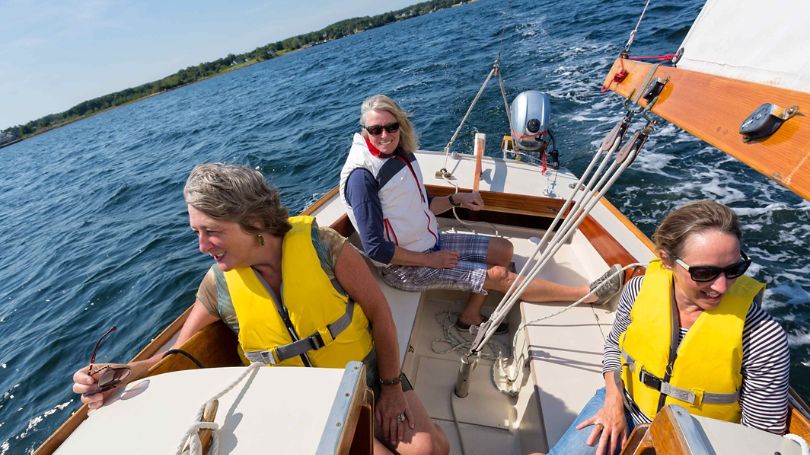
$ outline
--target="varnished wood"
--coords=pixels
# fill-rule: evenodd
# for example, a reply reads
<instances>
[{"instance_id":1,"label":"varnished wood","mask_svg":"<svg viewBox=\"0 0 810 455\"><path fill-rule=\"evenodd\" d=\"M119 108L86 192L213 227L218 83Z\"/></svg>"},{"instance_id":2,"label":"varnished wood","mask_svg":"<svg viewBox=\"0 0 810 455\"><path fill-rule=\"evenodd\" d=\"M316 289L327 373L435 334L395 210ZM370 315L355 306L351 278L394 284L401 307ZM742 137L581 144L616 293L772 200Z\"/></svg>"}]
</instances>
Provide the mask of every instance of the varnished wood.
<instances>
[{"instance_id":1,"label":"varnished wood","mask_svg":"<svg viewBox=\"0 0 810 455\"><path fill-rule=\"evenodd\" d=\"M203 411L203 415L200 422L214 422L219 404L219 400L213 400L211 403L207 403ZM211 445L213 434L211 429L201 429L199 433L200 444L202 449L202 454L207 454Z\"/></svg>"},{"instance_id":2,"label":"varnished wood","mask_svg":"<svg viewBox=\"0 0 810 455\"><path fill-rule=\"evenodd\" d=\"M660 65L654 72L654 78L669 79L651 110L662 117L750 166L759 172L783 185L805 199L810 199L810 94ZM777 132L770 137L745 143L738 131L741 123L763 103L773 103L783 108L798 105L801 112L785 122ZM639 93L653 68L651 64L622 59L617 59L604 81L606 86L610 83L610 89L627 98L631 92ZM622 67L629 73L622 83L609 82ZM640 98L639 105L646 106L647 102Z\"/></svg>"},{"instance_id":3,"label":"varnished wood","mask_svg":"<svg viewBox=\"0 0 810 455\"><path fill-rule=\"evenodd\" d=\"M541 197L517 195L486 191L479 192L485 204L485 210L489 211L547 217L551 218L555 217L558 212L562 207L563 201L559 199ZM455 189L446 187L434 185L426 185L428 193L433 196L446 196L453 193ZM459 188L459 192L470 192L471 190L467 188Z\"/></svg>"},{"instance_id":4,"label":"varnished wood","mask_svg":"<svg viewBox=\"0 0 810 455\"><path fill-rule=\"evenodd\" d=\"M560 199L500 193L483 191L481 195L485 203L485 211L528 215L540 217L555 217L565 202ZM614 264L627 265L638 261L625 248L596 221L589 214L578 228L604 260L610 265ZM427 185L428 193L434 196L441 196L452 193L453 189L439 186ZM636 227L634 233L642 238L647 239ZM625 278L629 279L633 271L628 271ZM470 189L459 188L460 193ZM643 273L643 268L636 273ZM646 243L652 245L648 238Z\"/></svg>"},{"instance_id":5,"label":"varnished wood","mask_svg":"<svg viewBox=\"0 0 810 455\"><path fill-rule=\"evenodd\" d=\"M344 237L349 237L354 232L354 228L349 219L348 216L344 213L335 221L329 226L336 231Z\"/></svg>"},{"instance_id":6,"label":"varnished wood","mask_svg":"<svg viewBox=\"0 0 810 455\"><path fill-rule=\"evenodd\" d=\"M189 353L207 368L238 366L243 365L237 353L238 342L235 334L221 321L217 321L200 330L179 347ZM152 376L164 373L198 368L191 360L182 355L170 355L163 358L149 370L147 376Z\"/></svg>"},{"instance_id":7,"label":"varnished wood","mask_svg":"<svg viewBox=\"0 0 810 455\"><path fill-rule=\"evenodd\" d=\"M810 408L792 387L789 390L791 406L787 421L788 433L799 435L807 441L810 441L810 419L807 417L810 416Z\"/></svg>"},{"instance_id":8,"label":"varnished wood","mask_svg":"<svg viewBox=\"0 0 810 455\"><path fill-rule=\"evenodd\" d=\"M486 135L482 133L476 133L475 136L474 147L475 165L473 181L473 191L475 192L479 191L480 183L480 179L482 171L482 159L485 148Z\"/></svg>"},{"instance_id":9,"label":"varnished wood","mask_svg":"<svg viewBox=\"0 0 810 455\"><path fill-rule=\"evenodd\" d=\"M635 426L628 438L619 455L629 455L634 454L636 450L641 444L647 434L649 424L640 424Z\"/></svg>"},{"instance_id":10,"label":"varnished wood","mask_svg":"<svg viewBox=\"0 0 810 455\"><path fill-rule=\"evenodd\" d=\"M687 442L683 434L677 426L671 407L667 406L662 409L650 425L638 445L633 452L627 452L636 455L645 455L651 453L671 455L692 455Z\"/></svg>"},{"instance_id":11,"label":"varnished wood","mask_svg":"<svg viewBox=\"0 0 810 455\"><path fill-rule=\"evenodd\" d=\"M366 383L365 366L362 370L352 395L352 399L349 408L349 413L347 417L339 445L337 454L346 454L371 455L373 451L373 427L374 401L373 396Z\"/></svg>"},{"instance_id":12,"label":"varnished wood","mask_svg":"<svg viewBox=\"0 0 810 455\"><path fill-rule=\"evenodd\" d=\"M618 264L624 266L637 262L635 258L618 242L596 221L589 214L582 222L578 228L608 265ZM625 282L635 274L643 274L644 268L640 268L637 270L629 270L625 272Z\"/></svg>"}]
</instances>

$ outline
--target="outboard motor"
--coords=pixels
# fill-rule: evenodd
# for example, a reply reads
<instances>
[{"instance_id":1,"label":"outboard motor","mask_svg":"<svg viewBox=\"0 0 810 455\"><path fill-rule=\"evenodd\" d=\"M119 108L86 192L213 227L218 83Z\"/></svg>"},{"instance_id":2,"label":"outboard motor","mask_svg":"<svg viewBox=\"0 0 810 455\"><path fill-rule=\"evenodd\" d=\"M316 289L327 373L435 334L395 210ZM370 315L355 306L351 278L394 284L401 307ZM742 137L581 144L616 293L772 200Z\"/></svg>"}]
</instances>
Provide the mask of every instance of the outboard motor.
<instances>
[{"instance_id":1,"label":"outboard motor","mask_svg":"<svg viewBox=\"0 0 810 455\"><path fill-rule=\"evenodd\" d=\"M558 159L553 137L549 129L550 105L550 100L547 94L535 90L531 90L520 93L516 96L511 105L511 133L514 145L515 151L534 152L541 156L545 154L548 146L552 145L548 155L550 168L558 168Z\"/></svg>"}]
</instances>

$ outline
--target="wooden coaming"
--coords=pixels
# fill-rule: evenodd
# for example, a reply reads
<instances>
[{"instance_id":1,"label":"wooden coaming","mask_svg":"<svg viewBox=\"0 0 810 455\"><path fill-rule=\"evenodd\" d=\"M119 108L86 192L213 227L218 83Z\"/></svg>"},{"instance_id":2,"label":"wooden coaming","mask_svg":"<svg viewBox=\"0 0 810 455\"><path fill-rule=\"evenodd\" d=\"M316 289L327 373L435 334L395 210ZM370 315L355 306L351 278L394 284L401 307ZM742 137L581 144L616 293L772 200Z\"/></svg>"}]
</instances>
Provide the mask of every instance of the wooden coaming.
<instances>
[{"instance_id":1,"label":"wooden coaming","mask_svg":"<svg viewBox=\"0 0 810 455\"><path fill-rule=\"evenodd\" d=\"M632 100L644 89L644 85L653 71L653 78L669 79L659 96L651 111L752 167L759 172L783 185L805 199L810 199L810 94L759 84L732 79L672 67L660 66L619 58L614 63L604 82L611 90L626 98L633 92ZM763 103L772 103L784 108L799 105L799 113L783 123L780 129L770 137L745 143L738 131L741 123ZM629 73L621 83L611 82L615 74L623 68ZM648 103L641 97L638 104L644 108Z\"/></svg>"}]
</instances>

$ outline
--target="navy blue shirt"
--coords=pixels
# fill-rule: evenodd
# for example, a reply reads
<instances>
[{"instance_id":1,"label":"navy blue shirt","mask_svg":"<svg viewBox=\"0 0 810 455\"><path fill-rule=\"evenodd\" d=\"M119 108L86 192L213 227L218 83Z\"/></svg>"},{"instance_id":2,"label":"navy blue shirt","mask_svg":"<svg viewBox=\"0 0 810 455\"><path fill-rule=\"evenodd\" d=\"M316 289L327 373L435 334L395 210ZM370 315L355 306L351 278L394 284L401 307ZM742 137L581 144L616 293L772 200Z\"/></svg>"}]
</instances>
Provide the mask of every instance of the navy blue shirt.
<instances>
[{"instance_id":1,"label":"navy blue shirt","mask_svg":"<svg viewBox=\"0 0 810 455\"><path fill-rule=\"evenodd\" d=\"M393 258L396 244L386 239L383 229L383 216L381 203L378 195L379 184L369 170L359 168L352 171L347 180L345 188L345 197L352 208L363 249L367 256L378 262L386 264L390 263Z\"/></svg>"}]
</instances>

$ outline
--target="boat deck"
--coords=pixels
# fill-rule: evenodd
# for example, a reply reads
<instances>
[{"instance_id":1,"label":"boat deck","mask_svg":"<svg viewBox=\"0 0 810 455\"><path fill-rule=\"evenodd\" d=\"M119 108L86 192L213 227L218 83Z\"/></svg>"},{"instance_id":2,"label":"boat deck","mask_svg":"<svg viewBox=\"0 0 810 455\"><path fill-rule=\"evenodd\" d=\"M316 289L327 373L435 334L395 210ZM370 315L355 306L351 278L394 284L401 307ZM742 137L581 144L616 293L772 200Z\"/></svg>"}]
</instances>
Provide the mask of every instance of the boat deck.
<instances>
[{"instance_id":1,"label":"boat deck","mask_svg":"<svg viewBox=\"0 0 810 455\"><path fill-rule=\"evenodd\" d=\"M398 331L403 368L432 418L447 433L453 454L525 453L543 453L556 442L597 388L603 384L601 372L602 346L613 321L616 299L605 306L582 305L546 320L534 323L519 332L516 353L524 368L519 377L520 391L516 396L507 395L496 388L493 378L493 366L499 353L511 357L513 335L521 324L546 317L563 309L569 302L538 304L520 302L509 313L510 334L495 337L484 351L474 372L469 395L463 399L455 396L454 389L461 357L472 336L454 329L453 323L466 302L468 293L449 291L412 293L395 290L379 281L393 312ZM484 158L480 190L538 197L564 199L575 189L576 178L567 171L541 173L538 168L520 162ZM540 272L541 278L568 285L584 285L601 275L610 266L582 231L577 231ZM514 265L518 271L530 257L544 230L483 222L460 222L453 218L439 218L441 231L465 232L504 237L515 246ZM426 185L441 187L473 188L474 159L464 155L448 157L447 167L454 175L449 179L435 177L435 171L445 167L445 155L433 152L417 152ZM637 261L648 261L653 256L645 242L611 210L609 204L600 203L591 211L591 217ZM338 196L314 211L321 225L332 223L344 214ZM487 300L483 313L488 314L501 299L502 294L493 292ZM355 245L360 245L355 234L350 238Z\"/></svg>"},{"instance_id":2,"label":"boat deck","mask_svg":"<svg viewBox=\"0 0 810 455\"><path fill-rule=\"evenodd\" d=\"M454 454L546 452L549 441L555 442L601 382L601 347L612 322L612 306L598 307L588 304L576 307L551 319L528 326L518 338L519 355L526 359L525 384L517 398L498 391L492 379L493 367L499 354L512 356L512 338L521 323L541 318L562 309L567 303L533 304L522 302L513 308L509 316L510 333L496 336L484 350L474 373L469 395L461 400L453 392L461 355L467 351L472 336L456 329L453 323L466 302L468 293L453 291L431 291L420 294L397 291L380 282L394 314L400 340L404 358L403 368L431 416L447 434ZM609 267L581 234L577 233L569 243L563 246L541 273L542 278L569 285L583 285L602 274ZM442 232L473 232L484 235L496 235L509 239L515 247L514 265L519 271L536 246L530 239L542 236L542 231L498 225L482 224L466 226L453 219L441 219ZM502 293L491 292L483 311L488 314L501 299Z\"/></svg>"}]
</instances>

